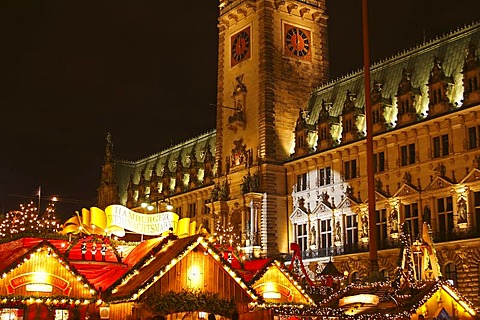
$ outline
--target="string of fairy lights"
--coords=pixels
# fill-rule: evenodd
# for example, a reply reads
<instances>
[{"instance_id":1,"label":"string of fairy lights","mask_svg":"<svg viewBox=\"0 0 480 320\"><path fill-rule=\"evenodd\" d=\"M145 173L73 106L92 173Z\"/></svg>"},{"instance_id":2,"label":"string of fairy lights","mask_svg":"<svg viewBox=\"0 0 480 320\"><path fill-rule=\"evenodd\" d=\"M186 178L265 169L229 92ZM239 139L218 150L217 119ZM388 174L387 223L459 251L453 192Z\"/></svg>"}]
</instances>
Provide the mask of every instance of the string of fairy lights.
<instances>
[{"instance_id":1,"label":"string of fairy lights","mask_svg":"<svg viewBox=\"0 0 480 320\"><path fill-rule=\"evenodd\" d=\"M24 233L40 234L53 233L58 233L61 229L61 225L60 221L56 215L54 202L50 202L46 208L44 213L40 215L37 208L32 201L26 204L21 204L19 210L13 210L6 213L3 219L0 223L0 238L9 238Z\"/></svg>"},{"instance_id":2,"label":"string of fairy lights","mask_svg":"<svg viewBox=\"0 0 480 320\"><path fill-rule=\"evenodd\" d=\"M188 245L147 280L137 287L135 291L119 295L115 295L124 285L129 282L156 258L160 254L167 251L172 244L168 237L164 237L161 242L110 287L104 292L115 296L107 302L112 303L131 302L137 299L190 252L199 247L221 264L223 268L251 298L250 308L273 309L278 316L331 317L346 319L391 319L392 315L384 313L346 314L344 309L334 305L335 301L352 292L366 290L370 293L382 288L391 288L390 295L399 301L408 301L403 309L395 311L395 319L408 319L440 290L447 292L467 312L473 315L476 311L471 302L462 298L458 291L447 282L439 279L427 287L425 283L416 281L414 263L411 249L412 245L408 228L403 227L399 238L401 246L395 280L391 282L358 283L349 285L329 295L318 305L310 298L305 289L295 278L295 272L289 273L280 262L274 261L262 272L257 273L249 282L245 281L238 271L231 267L230 253L242 262L239 244L240 238L237 234L233 225L229 223L225 224L220 219L215 222L214 234L206 238L199 236L192 238ZM52 257L72 274L80 285L90 291L91 298L78 298L66 296L0 296L0 304L7 305L41 303L70 306L93 303L102 304L99 293L92 284L69 263L58 249L46 241L32 248L22 261L16 261L4 270L1 276L3 279L27 262L35 255L41 255L46 259ZM7 212L0 223L0 238L8 239L23 234L39 234L58 233L61 229L61 224L55 213L55 203L51 202L41 216L33 202L24 205L20 205L20 209ZM304 295L309 303L266 303L263 299L253 288L254 282L264 275L266 271L275 266ZM426 291L421 298L413 299L415 292Z\"/></svg>"}]
</instances>

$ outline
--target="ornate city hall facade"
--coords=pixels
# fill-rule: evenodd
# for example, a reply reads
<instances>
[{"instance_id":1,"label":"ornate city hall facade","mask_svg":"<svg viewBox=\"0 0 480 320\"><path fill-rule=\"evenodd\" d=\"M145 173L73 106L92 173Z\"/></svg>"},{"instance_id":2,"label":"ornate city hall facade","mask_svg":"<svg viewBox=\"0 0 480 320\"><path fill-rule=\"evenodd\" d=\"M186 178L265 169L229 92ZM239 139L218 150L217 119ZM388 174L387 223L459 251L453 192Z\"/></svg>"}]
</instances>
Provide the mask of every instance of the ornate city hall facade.
<instances>
[{"instance_id":1,"label":"ornate city hall facade","mask_svg":"<svg viewBox=\"0 0 480 320\"><path fill-rule=\"evenodd\" d=\"M158 212L169 202L180 217L187 217L212 231L218 222L232 227L245 251L253 255L270 256L288 255L290 242L297 242L312 280L329 260L353 282L367 276L369 269L369 241L377 241L379 270L387 277L393 274L397 264L400 227L408 226L413 239L421 239L423 222L429 223L443 277L452 280L462 293L480 306L480 79L480 23L472 24L403 52L371 66L371 106L373 129L375 186L367 186L365 99L363 72L355 72L336 80L329 80L329 63L326 6L325 1L220 0L216 129L140 160L130 161L115 161L112 141L109 136L99 191L99 207L117 203L148 212L140 203L149 201ZM376 190L376 239L369 239L367 191L369 187ZM421 270L417 270L417 277L427 277Z\"/></svg>"}]
</instances>

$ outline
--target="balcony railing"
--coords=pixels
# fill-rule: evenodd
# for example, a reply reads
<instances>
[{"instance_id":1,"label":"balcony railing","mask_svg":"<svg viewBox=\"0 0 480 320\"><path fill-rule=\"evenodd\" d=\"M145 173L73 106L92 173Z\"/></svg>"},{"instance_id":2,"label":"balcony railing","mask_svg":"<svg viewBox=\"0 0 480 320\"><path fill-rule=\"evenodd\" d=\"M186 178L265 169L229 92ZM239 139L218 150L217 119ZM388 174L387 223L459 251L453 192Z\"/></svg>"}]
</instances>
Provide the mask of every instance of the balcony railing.
<instances>
[{"instance_id":1,"label":"balcony railing","mask_svg":"<svg viewBox=\"0 0 480 320\"><path fill-rule=\"evenodd\" d=\"M368 244L357 243L353 244L346 244L339 246L333 246L325 248L309 249L301 252L302 256L302 259L310 259L335 256L357 253L366 252L370 251L369 250ZM378 243L378 249L381 250L383 249L398 248L398 241L389 240L385 240ZM288 254L285 259L287 261L291 260L292 256L291 254Z\"/></svg>"},{"instance_id":2,"label":"balcony railing","mask_svg":"<svg viewBox=\"0 0 480 320\"><path fill-rule=\"evenodd\" d=\"M469 239L473 238L477 238L480 237L480 228L466 229L460 229L456 228L456 229L445 231L447 232L437 232L432 234L433 239L434 243L440 243L449 241Z\"/></svg>"}]
</instances>

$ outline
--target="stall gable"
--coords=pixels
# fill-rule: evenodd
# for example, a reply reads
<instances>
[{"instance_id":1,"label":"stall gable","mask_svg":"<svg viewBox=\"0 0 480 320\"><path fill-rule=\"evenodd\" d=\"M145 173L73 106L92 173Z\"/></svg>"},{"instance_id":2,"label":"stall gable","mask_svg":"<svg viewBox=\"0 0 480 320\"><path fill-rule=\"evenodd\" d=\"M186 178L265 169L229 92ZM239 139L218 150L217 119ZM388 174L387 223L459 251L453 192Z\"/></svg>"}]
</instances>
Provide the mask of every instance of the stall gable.
<instances>
[{"instance_id":1,"label":"stall gable","mask_svg":"<svg viewBox=\"0 0 480 320\"><path fill-rule=\"evenodd\" d=\"M166 273L158 280L151 287L145 294L160 294L172 291L174 292L189 291L204 291L218 294L221 299L233 299L235 302L247 304L256 300L246 289L246 284L242 288L240 276L235 279L236 274L227 272L221 262L215 259L212 255L208 254L202 246L199 246L191 251L179 261Z\"/></svg>"},{"instance_id":2,"label":"stall gable","mask_svg":"<svg viewBox=\"0 0 480 320\"><path fill-rule=\"evenodd\" d=\"M232 298L249 302L257 300L257 296L230 267L226 265L203 238L199 236L194 236L171 241L141 265L135 267L125 276L119 280L120 284L114 285L106 291L105 300L112 302L129 301L135 300L147 292L162 292L188 290L200 290L217 293L223 298Z\"/></svg>"},{"instance_id":3,"label":"stall gable","mask_svg":"<svg viewBox=\"0 0 480 320\"><path fill-rule=\"evenodd\" d=\"M255 281L252 286L257 293L263 296L264 300L268 303L289 303L310 304L314 304L313 300L305 292L296 282L296 281L284 272L282 270L275 262L266 268L267 269L259 279Z\"/></svg>"},{"instance_id":4,"label":"stall gable","mask_svg":"<svg viewBox=\"0 0 480 320\"><path fill-rule=\"evenodd\" d=\"M65 261L64 257L52 246L44 243L32 248L13 262L8 269L0 270L4 275L0 281L0 296L8 297L9 295L22 296L27 296L56 297L61 296L73 298L91 299L96 294L96 290L90 283Z\"/></svg>"}]
</instances>

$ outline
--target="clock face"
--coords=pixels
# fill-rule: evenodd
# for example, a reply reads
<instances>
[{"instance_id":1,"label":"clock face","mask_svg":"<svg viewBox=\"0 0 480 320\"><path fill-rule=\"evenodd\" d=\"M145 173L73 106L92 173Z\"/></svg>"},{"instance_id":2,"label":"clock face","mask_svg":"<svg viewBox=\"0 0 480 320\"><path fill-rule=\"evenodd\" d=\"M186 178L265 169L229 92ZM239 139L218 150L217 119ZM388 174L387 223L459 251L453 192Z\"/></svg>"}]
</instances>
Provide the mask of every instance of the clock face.
<instances>
[{"instance_id":1,"label":"clock face","mask_svg":"<svg viewBox=\"0 0 480 320\"><path fill-rule=\"evenodd\" d=\"M292 56L306 60L310 60L310 48L311 44L310 35L310 31L300 28L292 26L285 24L285 52L288 56Z\"/></svg>"},{"instance_id":2,"label":"clock face","mask_svg":"<svg viewBox=\"0 0 480 320\"><path fill-rule=\"evenodd\" d=\"M250 58L250 27L247 28L232 36L231 41L231 62L232 66L237 64L246 59Z\"/></svg>"}]
</instances>

